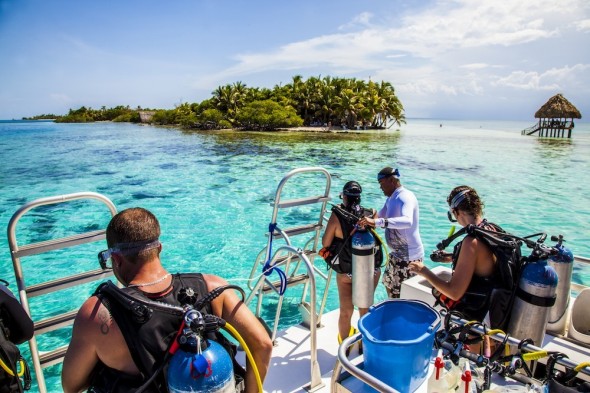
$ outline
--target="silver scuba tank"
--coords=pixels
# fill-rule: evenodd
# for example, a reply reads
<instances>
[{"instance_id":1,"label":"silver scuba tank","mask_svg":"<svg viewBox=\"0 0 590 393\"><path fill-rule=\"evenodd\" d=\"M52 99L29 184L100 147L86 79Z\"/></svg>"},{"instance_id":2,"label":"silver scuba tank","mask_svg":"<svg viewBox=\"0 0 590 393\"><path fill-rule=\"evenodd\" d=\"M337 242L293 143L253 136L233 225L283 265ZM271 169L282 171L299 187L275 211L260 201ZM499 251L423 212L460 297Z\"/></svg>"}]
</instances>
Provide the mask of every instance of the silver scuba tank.
<instances>
[{"instance_id":1,"label":"silver scuba tank","mask_svg":"<svg viewBox=\"0 0 590 393\"><path fill-rule=\"evenodd\" d=\"M374 266L375 240L370 231L363 229L357 229L352 237L352 301L355 306L362 308L368 308L373 304L374 294Z\"/></svg>"},{"instance_id":2,"label":"silver scuba tank","mask_svg":"<svg viewBox=\"0 0 590 393\"><path fill-rule=\"evenodd\" d=\"M550 308L555 302L555 296L557 287L558 279L555 269L547 264L547 259L543 258L536 261L528 263L523 269L519 283L514 303L508 328L508 333L514 337L522 340L529 338L533 340L535 345L541 346L544 338Z\"/></svg>"},{"instance_id":3,"label":"silver scuba tank","mask_svg":"<svg viewBox=\"0 0 590 393\"><path fill-rule=\"evenodd\" d=\"M567 324L569 316L570 296L570 292L574 258L573 253L562 245L563 239L563 235L556 236L551 239L558 242L554 247L557 251L557 255L551 255L548 259L548 264L554 268L557 273L559 279L556 292L556 303L550 308L547 330L559 334L565 334Z\"/></svg>"}]
</instances>

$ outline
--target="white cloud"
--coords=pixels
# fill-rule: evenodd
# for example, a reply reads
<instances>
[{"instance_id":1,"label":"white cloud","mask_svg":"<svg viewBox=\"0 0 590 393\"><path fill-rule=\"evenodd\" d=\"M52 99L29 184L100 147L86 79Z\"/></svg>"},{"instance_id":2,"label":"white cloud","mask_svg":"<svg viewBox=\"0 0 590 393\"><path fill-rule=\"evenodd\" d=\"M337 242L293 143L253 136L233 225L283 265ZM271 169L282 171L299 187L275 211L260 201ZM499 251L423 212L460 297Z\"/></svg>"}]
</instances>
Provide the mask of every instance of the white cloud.
<instances>
[{"instance_id":1,"label":"white cloud","mask_svg":"<svg viewBox=\"0 0 590 393\"><path fill-rule=\"evenodd\" d=\"M520 89L529 90L554 90L559 88L558 84L545 85L541 85L541 76L536 72L532 72L516 71L503 78L498 79L498 81L492 84L498 86L502 86Z\"/></svg>"},{"instance_id":2,"label":"white cloud","mask_svg":"<svg viewBox=\"0 0 590 393\"><path fill-rule=\"evenodd\" d=\"M354 17L350 22L349 22L339 27L338 26L338 30L344 30L357 29L360 27L367 27L371 25L371 21L373 14L369 12L364 12Z\"/></svg>"},{"instance_id":3,"label":"white cloud","mask_svg":"<svg viewBox=\"0 0 590 393\"><path fill-rule=\"evenodd\" d=\"M424 79L412 82L404 83L398 85L398 90L403 93L410 94L425 96L439 93L443 93L447 95L457 95L458 93L456 86L449 86L431 79Z\"/></svg>"},{"instance_id":4,"label":"white cloud","mask_svg":"<svg viewBox=\"0 0 590 393\"><path fill-rule=\"evenodd\" d=\"M590 32L590 19L585 19L583 20L577 21L572 24L576 27L577 32L578 31L587 32Z\"/></svg>"},{"instance_id":5,"label":"white cloud","mask_svg":"<svg viewBox=\"0 0 590 393\"><path fill-rule=\"evenodd\" d=\"M514 71L507 76L500 78L491 84L498 86L505 86L519 89L530 90L558 90L562 88L561 83L565 82L576 83L577 79L582 79L586 70L590 69L590 65L586 64L577 64L572 67L567 66L560 68L553 68L541 73L534 71L524 72L526 71Z\"/></svg>"},{"instance_id":6,"label":"white cloud","mask_svg":"<svg viewBox=\"0 0 590 393\"><path fill-rule=\"evenodd\" d=\"M462 68L475 70L480 69L484 69L490 67L490 65L489 64L481 63L472 63L470 64L466 64L459 66Z\"/></svg>"},{"instance_id":7,"label":"white cloud","mask_svg":"<svg viewBox=\"0 0 590 393\"><path fill-rule=\"evenodd\" d=\"M426 59L437 57L449 51L494 46L514 46L558 36L564 21L573 24L587 12L583 1L567 0L559 3L547 0L533 2L516 0L500 2L465 0L440 2L422 12L416 12L401 18L401 27L391 28L387 25L378 26L375 22L368 28L358 32L325 35L307 40L286 44L274 50L262 53L236 55L237 65L219 73L218 78L266 71L274 69L302 69L320 66L351 70L358 69L368 70L383 66L381 60L409 56ZM368 24L372 15L368 13L362 13L344 26ZM580 21L582 27L586 22Z\"/></svg>"},{"instance_id":8,"label":"white cloud","mask_svg":"<svg viewBox=\"0 0 590 393\"><path fill-rule=\"evenodd\" d=\"M371 13L360 13L333 33L305 40L293 42L260 53L243 53L235 56L236 65L197 81L196 85L202 88L210 88L234 80L243 80L244 76L265 73L290 71L301 74L321 69L323 74L350 76L387 80L392 82L399 94L414 103L423 100L448 104L447 97L456 105L462 105L460 101L468 103L476 96L494 103L501 97L511 97L514 91L544 91L588 85L587 77L580 72L587 69L583 64L590 63L587 51L579 51L587 44L579 31L590 31L590 4L585 0L565 0L558 2L551 0L507 0L500 2L481 0L441 0L419 10L413 9L410 13L393 15L379 14L378 20ZM569 67L565 61L576 64Z\"/></svg>"}]
</instances>

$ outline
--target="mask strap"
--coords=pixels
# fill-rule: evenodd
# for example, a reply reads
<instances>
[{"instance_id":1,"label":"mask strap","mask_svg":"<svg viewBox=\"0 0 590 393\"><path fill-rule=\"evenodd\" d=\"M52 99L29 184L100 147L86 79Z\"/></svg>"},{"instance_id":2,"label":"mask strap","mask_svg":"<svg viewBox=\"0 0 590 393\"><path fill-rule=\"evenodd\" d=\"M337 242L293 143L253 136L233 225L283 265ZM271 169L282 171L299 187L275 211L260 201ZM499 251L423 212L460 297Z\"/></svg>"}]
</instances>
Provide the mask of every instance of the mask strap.
<instances>
[{"instance_id":1,"label":"mask strap","mask_svg":"<svg viewBox=\"0 0 590 393\"><path fill-rule=\"evenodd\" d=\"M469 189L467 189L460 192L456 195L455 195L451 201L450 205L450 209L455 209L465 198L466 194L470 192L471 190Z\"/></svg>"}]
</instances>

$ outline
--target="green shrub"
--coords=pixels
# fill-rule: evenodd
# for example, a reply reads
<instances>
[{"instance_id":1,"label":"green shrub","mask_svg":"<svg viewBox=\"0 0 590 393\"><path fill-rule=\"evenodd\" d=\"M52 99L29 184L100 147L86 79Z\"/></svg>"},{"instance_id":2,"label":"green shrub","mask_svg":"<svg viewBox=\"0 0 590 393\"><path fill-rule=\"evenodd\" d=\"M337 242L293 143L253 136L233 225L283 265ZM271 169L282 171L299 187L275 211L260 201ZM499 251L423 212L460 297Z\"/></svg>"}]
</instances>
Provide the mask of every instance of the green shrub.
<instances>
[{"instance_id":1,"label":"green shrub","mask_svg":"<svg viewBox=\"0 0 590 393\"><path fill-rule=\"evenodd\" d=\"M287 106L282 106L274 101L270 100L254 101L244 106L236 116L236 120L243 129L250 130L264 130L269 131L284 127L297 127L303 125L303 120L297 114L294 108Z\"/></svg>"}]
</instances>

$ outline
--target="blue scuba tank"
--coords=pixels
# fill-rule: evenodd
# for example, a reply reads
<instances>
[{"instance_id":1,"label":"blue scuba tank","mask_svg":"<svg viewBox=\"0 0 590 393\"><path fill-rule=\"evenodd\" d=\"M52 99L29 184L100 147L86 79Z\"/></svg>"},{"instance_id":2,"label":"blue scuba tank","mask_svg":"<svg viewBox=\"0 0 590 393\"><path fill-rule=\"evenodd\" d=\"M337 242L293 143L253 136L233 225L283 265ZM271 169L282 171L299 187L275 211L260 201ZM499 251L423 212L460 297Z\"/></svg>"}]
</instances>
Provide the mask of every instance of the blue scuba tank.
<instances>
[{"instance_id":1,"label":"blue scuba tank","mask_svg":"<svg viewBox=\"0 0 590 393\"><path fill-rule=\"evenodd\" d=\"M550 309L547 329L552 332L560 334L564 334L566 329L568 319L570 300L570 292L574 258L573 253L562 244L564 238L560 234L558 238L551 238L559 242L553 247L557 250L557 254L549 256L548 264L554 268L557 273L559 280L556 292L556 302Z\"/></svg>"},{"instance_id":2,"label":"blue scuba tank","mask_svg":"<svg viewBox=\"0 0 590 393\"><path fill-rule=\"evenodd\" d=\"M373 304L374 292L374 284L373 280L374 272L374 266L375 240L370 231L363 229L357 229L352 237L352 301L355 306L363 308L368 308Z\"/></svg>"},{"instance_id":3,"label":"blue scuba tank","mask_svg":"<svg viewBox=\"0 0 590 393\"><path fill-rule=\"evenodd\" d=\"M508 328L508 333L518 339L532 339L536 345L541 346L543 342L550 309L555 302L558 279L555 269L547 263L546 257L533 262L529 262L523 269L521 274Z\"/></svg>"},{"instance_id":4,"label":"blue scuba tank","mask_svg":"<svg viewBox=\"0 0 590 393\"><path fill-rule=\"evenodd\" d=\"M201 351L186 351L182 349L178 349L170 360L167 373L168 388L171 393L198 392L224 393L235 392L235 383L232 360L230 356L223 346L212 340L204 340L200 343L201 347Z\"/></svg>"}]
</instances>

